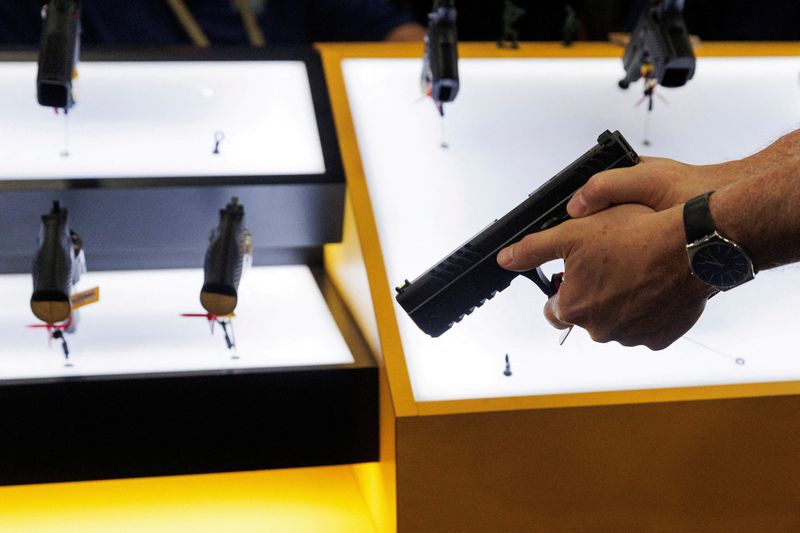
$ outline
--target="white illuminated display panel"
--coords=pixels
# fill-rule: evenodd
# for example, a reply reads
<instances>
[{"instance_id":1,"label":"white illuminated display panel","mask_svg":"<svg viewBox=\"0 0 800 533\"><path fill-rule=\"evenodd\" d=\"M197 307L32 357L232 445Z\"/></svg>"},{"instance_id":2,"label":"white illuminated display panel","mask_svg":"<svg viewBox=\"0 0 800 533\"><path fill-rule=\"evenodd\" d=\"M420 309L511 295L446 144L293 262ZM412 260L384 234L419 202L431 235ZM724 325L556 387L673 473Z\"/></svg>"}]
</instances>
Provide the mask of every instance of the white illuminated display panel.
<instances>
[{"instance_id":1,"label":"white illuminated display panel","mask_svg":"<svg viewBox=\"0 0 800 533\"><path fill-rule=\"evenodd\" d=\"M700 59L694 79L681 89L657 89L670 103L656 99L651 119L651 146L642 146L646 104L634 107L642 92L641 81L626 92L616 86L623 73L621 59L465 59L460 62L461 90L455 103L445 106L445 136L449 149L440 148L440 121L430 100L419 98L419 59L354 59L343 62L345 80L388 276L394 287L419 275L490 223L520 203L528 194L595 144L597 136L604 130L620 130L640 154L669 157L691 163L711 163L747 156L800 125L800 58ZM800 379L800 330L796 324L800 300L800 267L761 272L753 282L712 299L698 325L669 349L659 352L592 342L586 332L575 328L563 347L541 313L546 297L528 279L521 278L436 340L422 333L397 303L395 309L415 397L419 401L634 389ZM510 355L512 377L503 376L505 353Z\"/></svg>"},{"instance_id":2,"label":"white illuminated display panel","mask_svg":"<svg viewBox=\"0 0 800 533\"><path fill-rule=\"evenodd\" d=\"M0 63L0 179L153 177L322 174L325 170L322 151L305 63L298 61L232 61L224 62L80 62L76 83L77 102L66 118L36 102L36 63ZM218 154L213 154L217 132L223 135ZM69 156L63 157L66 126Z\"/></svg>"},{"instance_id":3,"label":"white illuminated display panel","mask_svg":"<svg viewBox=\"0 0 800 533\"><path fill-rule=\"evenodd\" d=\"M205 313L198 300L204 273L199 269L110 272L88 272L80 281L78 290L100 286L100 301L80 309L76 333L67 335L72 366L65 366L60 341L53 340L49 349L45 330L25 327L38 322L28 307L33 284L29 275L5 275L0 277L0 292L3 296L3 305L0 309L0 337L4 345L0 353L0 380L32 378L209 370L342 364L353 363L353 358L341 335L309 269L304 266L254 267L243 274L239 290L239 302L233 319L238 359L233 359L224 342L223 332L218 324L212 336L206 318L182 318L180 313Z\"/></svg>"}]
</instances>

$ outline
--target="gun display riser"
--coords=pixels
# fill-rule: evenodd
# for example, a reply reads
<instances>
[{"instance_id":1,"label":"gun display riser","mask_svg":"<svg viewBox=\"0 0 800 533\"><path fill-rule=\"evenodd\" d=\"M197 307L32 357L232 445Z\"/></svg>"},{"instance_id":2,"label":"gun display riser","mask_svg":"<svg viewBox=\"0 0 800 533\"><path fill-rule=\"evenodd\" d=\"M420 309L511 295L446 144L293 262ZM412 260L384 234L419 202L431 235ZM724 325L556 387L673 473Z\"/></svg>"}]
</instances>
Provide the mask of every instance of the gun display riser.
<instances>
[{"instance_id":1,"label":"gun display riser","mask_svg":"<svg viewBox=\"0 0 800 533\"><path fill-rule=\"evenodd\" d=\"M412 282L407 282L397 289L396 300L423 331L433 337L437 337L511 283L521 273L504 270L496 262L497 253L503 248L520 240L527 235L558 225L568 219L566 205L576 190L585 184L595 173L614 168L628 167L638 163L638 156L619 132L610 133L606 130L598 139L598 144L536 190L522 203L467 242Z\"/></svg>"}]
</instances>

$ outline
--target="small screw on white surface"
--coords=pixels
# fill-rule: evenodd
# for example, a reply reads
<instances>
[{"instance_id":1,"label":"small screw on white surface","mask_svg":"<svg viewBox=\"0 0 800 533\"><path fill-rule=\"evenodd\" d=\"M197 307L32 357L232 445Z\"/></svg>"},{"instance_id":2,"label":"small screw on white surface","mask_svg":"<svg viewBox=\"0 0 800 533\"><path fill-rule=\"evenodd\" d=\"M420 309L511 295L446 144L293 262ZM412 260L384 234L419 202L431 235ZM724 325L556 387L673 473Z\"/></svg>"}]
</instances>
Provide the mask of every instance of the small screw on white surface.
<instances>
[{"instance_id":1,"label":"small screw on white surface","mask_svg":"<svg viewBox=\"0 0 800 533\"><path fill-rule=\"evenodd\" d=\"M225 134L221 131L216 131L214 134L214 142L215 140L214 148L212 153L215 154L219 154L221 150L219 150L221 142L225 139Z\"/></svg>"}]
</instances>

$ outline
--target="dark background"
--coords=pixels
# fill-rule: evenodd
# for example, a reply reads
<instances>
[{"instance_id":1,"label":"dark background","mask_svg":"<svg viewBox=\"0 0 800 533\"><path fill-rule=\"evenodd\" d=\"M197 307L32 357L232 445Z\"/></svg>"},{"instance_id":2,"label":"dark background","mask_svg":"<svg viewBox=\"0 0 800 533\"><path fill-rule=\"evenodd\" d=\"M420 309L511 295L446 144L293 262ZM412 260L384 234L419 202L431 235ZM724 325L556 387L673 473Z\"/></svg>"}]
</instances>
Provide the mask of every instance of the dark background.
<instances>
[{"instance_id":1,"label":"dark background","mask_svg":"<svg viewBox=\"0 0 800 533\"><path fill-rule=\"evenodd\" d=\"M800 0L685 0L684 15L690 32L705 40L800 40ZM571 4L580 21L578 40L606 40L609 32L631 30L636 19L636 14L644 4L644 0L514 0L514 3L528 12L516 25L521 40L560 40L567 4ZM503 0L456 0L460 40L494 41L498 39L502 28ZM410 12L422 24L432 5L432 0L394 0L398 4Z\"/></svg>"},{"instance_id":2,"label":"dark background","mask_svg":"<svg viewBox=\"0 0 800 533\"><path fill-rule=\"evenodd\" d=\"M250 0L264 5L261 25L268 42L275 45L294 45L325 41L363 41L380 40L396 26L414 20L424 25L434 0ZM690 32L704 40L800 40L800 0L686 0L684 14ZM164 0L83 0L83 45L156 45L189 44L188 38ZM561 40L567 4L572 6L580 20L576 40L606 40L609 32L630 31L647 0L513 0L515 4L526 10L526 15L515 24L521 40ZM44 0L0 0L0 46L38 46L40 26L39 9ZM215 45L244 45L246 41L240 18L229 0L184 0ZM457 0L459 38L464 41L497 41L502 31L503 0Z\"/></svg>"}]
</instances>

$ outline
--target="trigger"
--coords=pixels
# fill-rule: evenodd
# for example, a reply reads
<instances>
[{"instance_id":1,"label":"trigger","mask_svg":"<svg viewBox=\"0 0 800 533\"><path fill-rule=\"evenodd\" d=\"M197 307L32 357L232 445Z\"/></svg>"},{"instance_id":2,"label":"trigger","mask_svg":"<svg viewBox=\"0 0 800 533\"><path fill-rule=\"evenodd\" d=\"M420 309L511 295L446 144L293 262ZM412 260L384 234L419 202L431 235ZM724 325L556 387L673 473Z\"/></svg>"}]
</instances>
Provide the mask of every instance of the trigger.
<instances>
[{"instance_id":1,"label":"trigger","mask_svg":"<svg viewBox=\"0 0 800 533\"><path fill-rule=\"evenodd\" d=\"M554 295L557 291L557 289L546 276L541 269L537 267L536 269L519 273L523 276L534 282L544 293L548 298Z\"/></svg>"}]
</instances>

